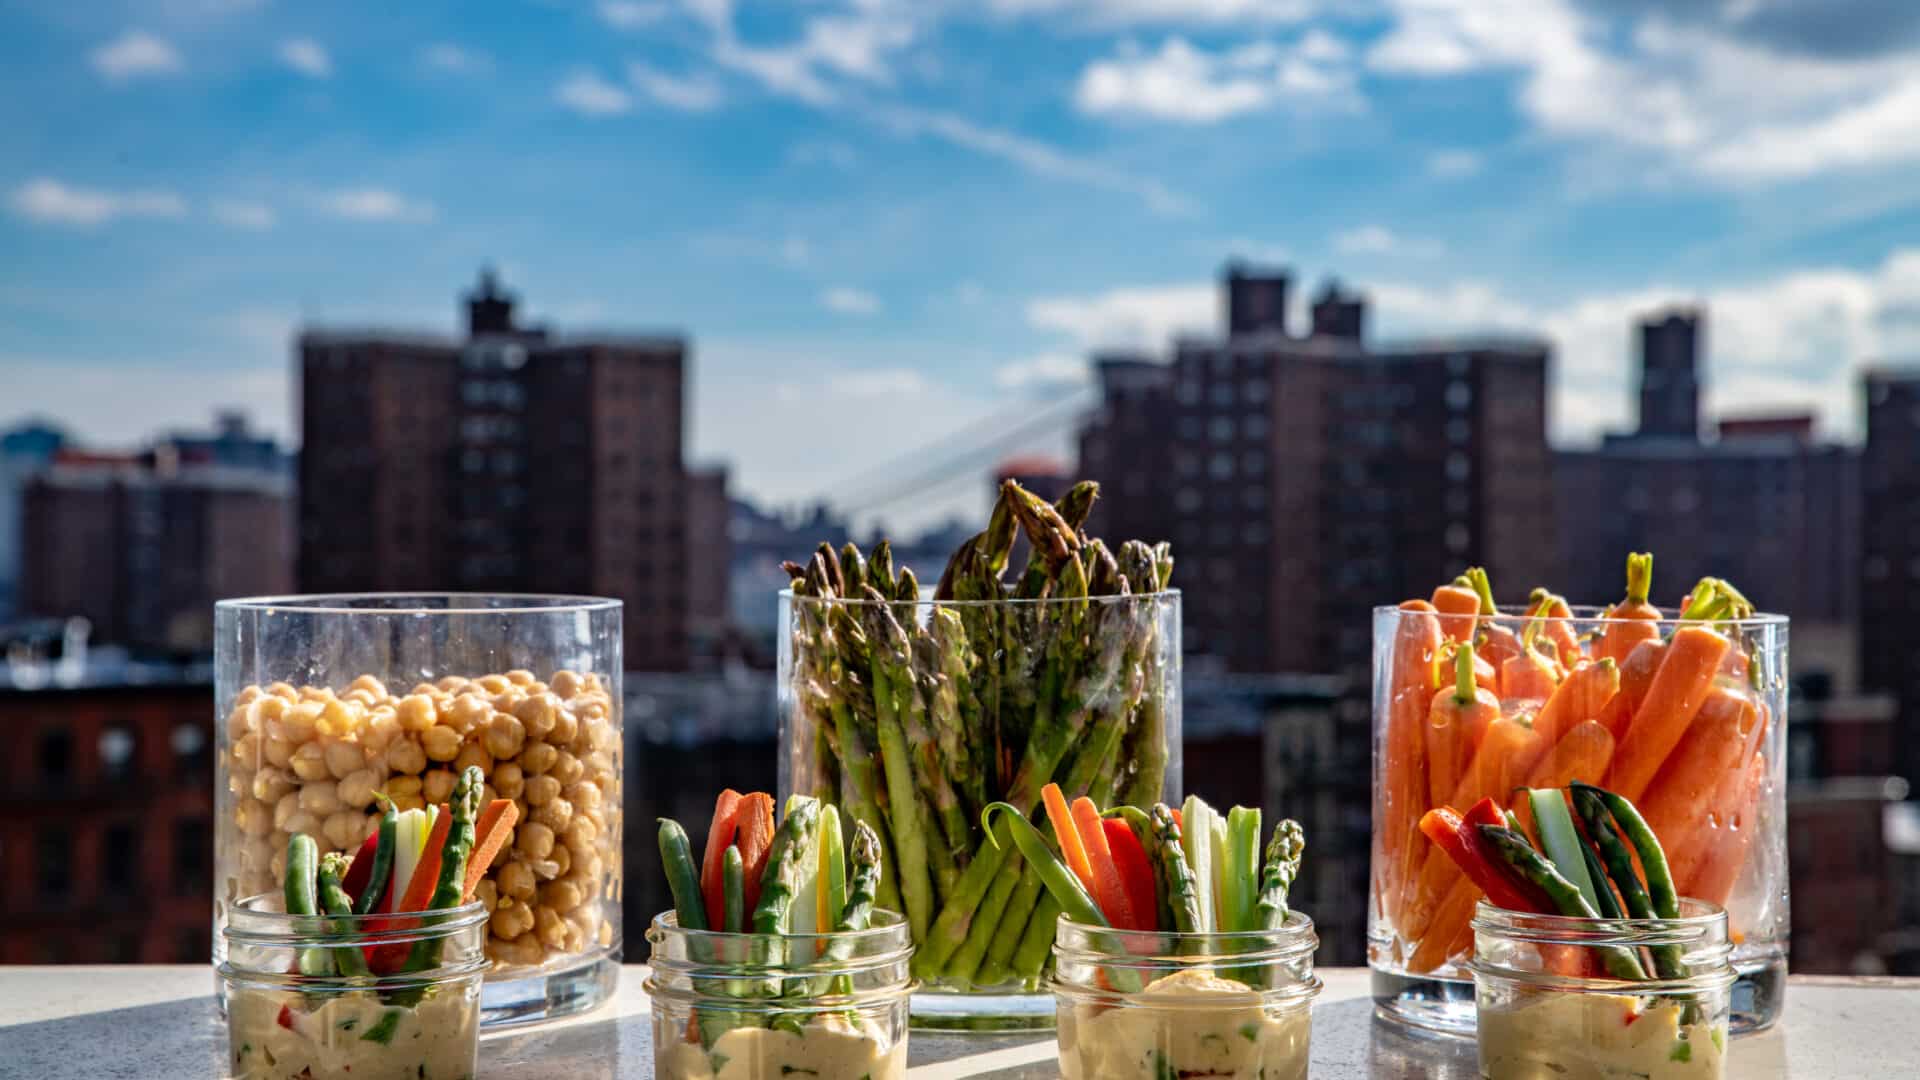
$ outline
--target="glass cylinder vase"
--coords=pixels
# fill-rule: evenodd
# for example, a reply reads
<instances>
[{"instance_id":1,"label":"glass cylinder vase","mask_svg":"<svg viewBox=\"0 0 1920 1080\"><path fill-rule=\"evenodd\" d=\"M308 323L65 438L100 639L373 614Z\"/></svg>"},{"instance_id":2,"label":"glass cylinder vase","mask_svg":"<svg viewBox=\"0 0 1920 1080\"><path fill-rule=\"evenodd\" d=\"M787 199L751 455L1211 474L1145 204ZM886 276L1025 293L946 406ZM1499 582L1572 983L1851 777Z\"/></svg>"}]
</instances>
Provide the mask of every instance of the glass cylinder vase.
<instances>
[{"instance_id":1,"label":"glass cylinder vase","mask_svg":"<svg viewBox=\"0 0 1920 1080\"><path fill-rule=\"evenodd\" d=\"M1426 810L1448 804L1461 811L1485 796L1508 804L1516 787L1563 787L1577 779L1617 790L1639 805L1667 851L1680 894L1724 906L1735 942L1731 1029L1737 1034L1774 1024L1783 1005L1789 933L1789 886L1785 822L1788 619L1778 615L1682 624L1676 611L1662 608L1659 622L1606 619L1604 609L1574 607L1565 618L1530 620L1526 610L1502 608L1492 615L1442 615L1406 606L1375 608L1373 620L1373 827L1368 924L1374 998L1387 1018L1454 1035L1474 1031L1473 985L1465 967L1474 947L1471 926L1479 893L1417 827ZM1558 683L1514 679L1516 690L1502 696L1491 664L1476 669L1474 681L1500 698L1497 726L1466 735L1431 723L1433 698L1452 692L1458 643L1473 639L1485 662L1489 640L1524 636L1543 654L1566 653L1568 671L1584 664L1597 670ZM1677 632L1683 633L1687 663L1706 670L1674 671L1665 690L1649 694ZM1647 641L1618 651L1605 644L1616 625ZM1562 685L1583 691L1549 710L1546 703Z\"/></svg>"},{"instance_id":2,"label":"glass cylinder vase","mask_svg":"<svg viewBox=\"0 0 1920 1080\"><path fill-rule=\"evenodd\" d=\"M488 915L483 951L491 962L482 999L483 1022L491 1026L569 1014L593 1007L615 989L622 942L622 775L621 602L600 598L464 594L378 594L283 597L223 601L216 605L216 828L214 962L223 961L224 930L240 898L278 889L290 834L310 834L322 852L353 851L377 825L382 795L404 810L445 802L460 771L477 765L488 779L483 799L510 798L519 806L519 824L477 888Z\"/></svg>"},{"instance_id":3,"label":"glass cylinder vase","mask_svg":"<svg viewBox=\"0 0 1920 1080\"><path fill-rule=\"evenodd\" d=\"M980 827L981 809L998 800L1033 814L1045 784L1057 781L1069 798L1087 794L1100 806L1178 801L1181 775L1180 597L1177 590L1073 599L891 602L815 598L788 590L781 593L778 685L782 747L780 793L812 795L871 825L884 841L881 906L904 913L916 942L914 1024L928 1028L990 1029L1052 1026L1054 1004L1043 991L1058 908L1011 849L995 846Z\"/></svg>"}]
</instances>

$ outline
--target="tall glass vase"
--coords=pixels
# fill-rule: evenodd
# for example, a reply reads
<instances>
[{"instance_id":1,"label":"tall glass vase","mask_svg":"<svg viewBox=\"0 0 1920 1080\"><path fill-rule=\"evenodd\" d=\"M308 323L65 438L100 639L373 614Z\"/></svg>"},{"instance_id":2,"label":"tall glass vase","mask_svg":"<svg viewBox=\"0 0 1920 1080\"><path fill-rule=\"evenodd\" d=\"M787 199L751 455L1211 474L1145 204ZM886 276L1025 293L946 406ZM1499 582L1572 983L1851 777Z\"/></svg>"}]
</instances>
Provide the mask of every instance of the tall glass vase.
<instances>
[{"instance_id":1,"label":"tall glass vase","mask_svg":"<svg viewBox=\"0 0 1920 1080\"><path fill-rule=\"evenodd\" d=\"M885 852L881 906L905 913L916 944L914 1022L920 1027L1049 1027L1055 1011L1044 987L1058 910L1004 836L997 845L980 826L981 810L1001 800L1033 814L1049 781L1104 806L1178 800L1181 775L1180 597L1177 590L1076 599L900 602L820 599L787 591L781 594L778 686L781 733L780 789L824 798L880 834Z\"/></svg>"}]
</instances>

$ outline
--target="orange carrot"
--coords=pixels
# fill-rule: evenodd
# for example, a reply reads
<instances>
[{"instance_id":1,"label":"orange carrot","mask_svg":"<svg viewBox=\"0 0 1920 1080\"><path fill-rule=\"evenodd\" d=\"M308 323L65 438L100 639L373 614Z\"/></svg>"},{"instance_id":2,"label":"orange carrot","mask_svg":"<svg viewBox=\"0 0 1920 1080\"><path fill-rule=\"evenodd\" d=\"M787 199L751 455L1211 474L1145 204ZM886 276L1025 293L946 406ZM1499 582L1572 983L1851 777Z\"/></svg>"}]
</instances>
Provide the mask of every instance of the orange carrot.
<instances>
[{"instance_id":1,"label":"orange carrot","mask_svg":"<svg viewBox=\"0 0 1920 1080\"><path fill-rule=\"evenodd\" d=\"M1405 885L1423 843L1415 827L1428 805L1425 729L1432 694L1438 682L1437 664L1443 634L1433 606L1425 601L1413 600L1402 603L1393 643L1387 732L1382 750L1385 762L1376 831L1381 841L1380 894L1390 919L1397 919L1404 897Z\"/></svg>"},{"instance_id":2,"label":"orange carrot","mask_svg":"<svg viewBox=\"0 0 1920 1080\"><path fill-rule=\"evenodd\" d=\"M744 872L743 889L744 910L750 913L757 907L762 879L775 833L773 796L762 791L744 795L736 810L736 830L734 843L741 851Z\"/></svg>"},{"instance_id":3,"label":"orange carrot","mask_svg":"<svg viewBox=\"0 0 1920 1080\"><path fill-rule=\"evenodd\" d=\"M405 891L393 910L397 913L424 911L437 883L443 851L452 821L451 809L445 804L441 804L425 846Z\"/></svg>"},{"instance_id":4,"label":"orange carrot","mask_svg":"<svg viewBox=\"0 0 1920 1080\"><path fill-rule=\"evenodd\" d=\"M1616 753L1607 786L1636 805L1699 710L1713 686L1719 664L1732 644L1727 638L1706 625L1690 624L1676 630L1667 647L1665 656Z\"/></svg>"},{"instance_id":5,"label":"orange carrot","mask_svg":"<svg viewBox=\"0 0 1920 1080\"><path fill-rule=\"evenodd\" d=\"M509 799L494 799L482 812L476 823L476 844L467 864L462 902L471 900L479 883L501 850L511 838L519 816L518 806Z\"/></svg>"},{"instance_id":6,"label":"orange carrot","mask_svg":"<svg viewBox=\"0 0 1920 1080\"><path fill-rule=\"evenodd\" d=\"M1709 843L1709 818L1717 809L1713 798L1716 788L1729 773L1737 772L1750 752L1750 743L1761 718L1757 702L1742 690L1716 685L1638 804L1648 824L1660 839L1675 871L1692 866Z\"/></svg>"},{"instance_id":7,"label":"orange carrot","mask_svg":"<svg viewBox=\"0 0 1920 1080\"><path fill-rule=\"evenodd\" d=\"M1572 612L1565 598L1552 593L1544 588L1536 588L1530 596L1530 617L1544 619L1542 634L1553 644L1557 660L1563 668L1571 668L1583 657L1583 650L1571 626Z\"/></svg>"},{"instance_id":8,"label":"orange carrot","mask_svg":"<svg viewBox=\"0 0 1920 1080\"><path fill-rule=\"evenodd\" d=\"M1589 720L1577 724L1552 744L1534 765L1523 786L1529 789L1564 789L1576 780L1597 784L1604 778L1615 746L1611 733L1600 722ZM1510 798L1510 808L1530 836L1535 836L1531 802L1522 791L1515 791ZM1545 733L1536 719L1535 730L1545 743Z\"/></svg>"},{"instance_id":9,"label":"orange carrot","mask_svg":"<svg viewBox=\"0 0 1920 1080\"><path fill-rule=\"evenodd\" d=\"M1597 657L1610 657L1623 664L1638 643L1659 637L1659 610L1649 600L1653 556L1649 553L1629 554L1627 561L1625 598L1607 612L1607 621L1596 650Z\"/></svg>"},{"instance_id":10,"label":"orange carrot","mask_svg":"<svg viewBox=\"0 0 1920 1080\"><path fill-rule=\"evenodd\" d=\"M1512 788L1529 773L1543 748L1538 735L1523 723L1497 717L1485 728L1485 735L1450 797L1435 805L1470 806L1489 796L1504 804ZM1430 844L1413 887L1401 930L1409 940L1421 940L1427 937L1443 900L1461 871L1442 850Z\"/></svg>"},{"instance_id":11,"label":"orange carrot","mask_svg":"<svg viewBox=\"0 0 1920 1080\"><path fill-rule=\"evenodd\" d=\"M1071 806L1072 819L1087 857L1094 881L1093 896L1110 923L1116 927L1137 928L1137 921L1106 837L1099 811L1090 798L1083 796L1076 799Z\"/></svg>"},{"instance_id":12,"label":"orange carrot","mask_svg":"<svg viewBox=\"0 0 1920 1080\"><path fill-rule=\"evenodd\" d=\"M1633 717L1639 710L1666 654L1667 642L1656 638L1638 644L1620 667L1619 690L1603 709L1599 718L1618 739L1624 737Z\"/></svg>"},{"instance_id":13,"label":"orange carrot","mask_svg":"<svg viewBox=\"0 0 1920 1080\"><path fill-rule=\"evenodd\" d=\"M1051 782L1043 788L1042 795L1047 814L1066 863L1079 879L1090 895L1097 897L1095 882L1088 855L1064 796L1058 785Z\"/></svg>"},{"instance_id":14,"label":"orange carrot","mask_svg":"<svg viewBox=\"0 0 1920 1080\"><path fill-rule=\"evenodd\" d=\"M1447 639L1456 644L1469 640L1473 635L1481 608L1480 596L1464 576L1451 584L1437 588L1432 597L1432 607L1441 614L1440 623Z\"/></svg>"},{"instance_id":15,"label":"orange carrot","mask_svg":"<svg viewBox=\"0 0 1920 1080\"><path fill-rule=\"evenodd\" d=\"M1503 700L1545 702L1552 696L1559 680L1558 670L1552 662L1531 649L1523 648L1519 654L1506 659L1502 665L1500 680L1500 696Z\"/></svg>"},{"instance_id":16,"label":"orange carrot","mask_svg":"<svg viewBox=\"0 0 1920 1080\"><path fill-rule=\"evenodd\" d=\"M1685 888L1685 894L1720 904L1725 904L1737 882L1759 828L1760 804L1767 785L1767 762L1763 753L1755 751L1746 768L1737 773L1735 814L1718 832Z\"/></svg>"},{"instance_id":17,"label":"orange carrot","mask_svg":"<svg viewBox=\"0 0 1920 1080\"><path fill-rule=\"evenodd\" d=\"M1556 745L1564 733L1583 722L1596 719L1620 688L1619 668L1610 657L1597 661L1583 662L1572 670L1534 717L1534 726L1548 746Z\"/></svg>"},{"instance_id":18,"label":"orange carrot","mask_svg":"<svg viewBox=\"0 0 1920 1080\"><path fill-rule=\"evenodd\" d=\"M1464 873L1458 873L1456 867L1456 876L1435 911L1428 930L1423 935L1407 963L1408 971L1424 974L1435 970L1447 961L1453 953L1454 940L1460 927L1470 925L1473 913L1483 893Z\"/></svg>"},{"instance_id":19,"label":"orange carrot","mask_svg":"<svg viewBox=\"0 0 1920 1080\"><path fill-rule=\"evenodd\" d=\"M1428 806L1471 805L1459 802L1448 803L1488 727L1500 714L1500 701L1494 694L1474 682L1475 649L1471 642L1463 642L1457 647L1453 685L1439 691L1432 698L1425 734L1426 754L1428 765Z\"/></svg>"},{"instance_id":20,"label":"orange carrot","mask_svg":"<svg viewBox=\"0 0 1920 1080\"><path fill-rule=\"evenodd\" d=\"M742 800L741 794L728 787L717 797L704 852L700 881L709 927L719 928L724 926L724 896L723 873L725 851L733 843L737 828L737 812Z\"/></svg>"},{"instance_id":21,"label":"orange carrot","mask_svg":"<svg viewBox=\"0 0 1920 1080\"><path fill-rule=\"evenodd\" d=\"M1481 656L1488 662L1496 676L1503 672L1506 661L1520 654L1523 650L1519 636L1509 627L1497 621L1498 609L1491 589L1489 575L1483 567L1469 568L1464 576L1473 588L1480 602L1479 615L1476 638ZM1490 688L1498 695L1507 697L1508 691L1503 684L1497 681Z\"/></svg>"}]
</instances>

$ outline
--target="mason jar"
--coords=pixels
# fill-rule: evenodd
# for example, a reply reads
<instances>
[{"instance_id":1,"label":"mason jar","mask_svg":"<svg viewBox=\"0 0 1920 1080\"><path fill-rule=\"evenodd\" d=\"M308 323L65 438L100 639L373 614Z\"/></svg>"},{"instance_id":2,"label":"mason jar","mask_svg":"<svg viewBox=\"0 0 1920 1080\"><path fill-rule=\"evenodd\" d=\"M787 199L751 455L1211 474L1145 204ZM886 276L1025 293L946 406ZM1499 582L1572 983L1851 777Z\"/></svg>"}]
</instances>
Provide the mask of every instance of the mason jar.
<instances>
[{"instance_id":1,"label":"mason jar","mask_svg":"<svg viewBox=\"0 0 1920 1080\"><path fill-rule=\"evenodd\" d=\"M1528 1080L1549 1075L1559 1080L1593 1080L1633 1076L1672 1080L1720 1080L1724 1075L1735 972L1725 910L1714 904L1683 897L1677 919L1595 919L1513 912L1481 902L1473 921L1474 957L1468 964L1474 980L1480 1067L1483 1080ZM1663 975L1642 980L1620 978L1620 960L1630 957L1645 972L1657 972L1656 950L1671 958Z\"/></svg>"},{"instance_id":2,"label":"mason jar","mask_svg":"<svg viewBox=\"0 0 1920 1080\"><path fill-rule=\"evenodd\" d=\"M1494 629L1524 634L1529 620L1524 608L1500 608L1496 615L1443 616L1406 607L1376 607L1373 616L1373 835L1368 913L1368 958L1375 1001L1387 1019L1464 1037L1474 1028L1473 992L1466 965L1472 954L1471 922L1480 893L1417 828L1423 813L1449 803L1462 812L1484 795L1506 803L1517 786L1564 787L1574 779L1622 790L1645 814L1667 850L1679 892L1725 907L1734 946L1733 1030L1759 1030L1775 1023L1783 1006L1789 934L1789 869L1786 856L1788 618L1766 614L1709 624L1727 643L1725 654L1683 735L1639 792L1623 789L1613 764L1637 717L1626 706L1537 724L1544 700L1520 693L1501 699L1502 738L1482 740L1473 757L1492 744L1501 755L1483 763L1470 758L1457 783L1437 781L1431 768L1428 723L1436 661L1451 687L1450 641ZM1551 632L1569 643L1605 633L1615 623L1601 609L1575 607ZM1642 658L1617 664L1621 692L1645 693L1655 673ZM1664 641L1681 626L1676 610L1662 608L1657 630Z\"/></svg>"},{"instance_id":3,"label":"mason jar","mask_svg":"<svg viewBox=\"0 0 1920 1080\"><path fill-rule=\"evenodd\" d=\"M912 943L901 915L875 909L869 929L835 933L774 935L681 929L673 912L658 914L646 936L651 946L650 971L645 987L651 999L655 1072L659 1080L704 1080L721 1073L744 1080L768 1080L804 1076L905 1080L907 1064Z\"/></svg>"},{"instance_id":4,"label":"mason jar","mask_svg":"<svg viewBox=\"0 0 1920 1080\"><path fill-rule=\"evenodd\" d=\"M1274 931L1194 933L1126 931L1058 919L1054 948L1055 968L1051 986L1056 1005L1060 1069L1065 1080L1158 1080L1171 1076L1202 1076L1241 1080L1304 1080L1308 1073L1312 1003L1323 985L1312 969L1318 941L1311 919L1296 910Z\"/></svg>"},{"instance_id":5,"label":"mason jar","mask_svg":"<svg viewBox=\"0 0 1920 1080\"><path fill-rule=\"evenodd\" d=\"M483 1005L488 1025L564 1015L592 1007L613 993L622 942L622 767L621 603L615 599L445 593L305 596L221 601L216 607L216 788L214 961L224 960L224 928L238 899L278 888L290 834L313 836L321 852L352 852L377 826L383 795L403 810L446 802L457 776L470 765L487 777L483 800L512 799L520 822L476 890L488 914L482 939L489 968Z\"/></svg>"},{"instance_id":6,"label":"mason jar","mask_svg":"<svg viewBox=\"0 0 1920 1080\"><path fill-rule=\"evenodd\" d=\"M490 964L485 954L488 913L482 903L417 915L295 916L285 914L279 893L245 898L229 906L217 971L228 1022L230 1075L237 1080L408 1080L475 1075L483 976ZM325 970L342 972L347 956L364 957L382 949L419 962L411 970L379 975L301 974L317 956Z\"/></svg>"},{"instance_id":7,"label":"mason jar","mask_svg":"<svg viewBox=\"0 0 1920 1080\"><path fill-rule=\"evenodd\" d=\"M1058 911L1034 870L988 840L979 817L986 804L1002 799L1031 814L1047 782L1059 782L1068 799L1086 794L1098 805L1178 803L1181 781L1181 595L1175 590L1071 599L887 602L796 595L790 588L779 596L780 795L809 794L874 827L884 846L880 906L904 913L916 944L914 1024L925 1028L1045 1028L1055 1015L1043 985ZM904 829L916 832L913 845L900 843Z\"/></svg>"}]
</instances>

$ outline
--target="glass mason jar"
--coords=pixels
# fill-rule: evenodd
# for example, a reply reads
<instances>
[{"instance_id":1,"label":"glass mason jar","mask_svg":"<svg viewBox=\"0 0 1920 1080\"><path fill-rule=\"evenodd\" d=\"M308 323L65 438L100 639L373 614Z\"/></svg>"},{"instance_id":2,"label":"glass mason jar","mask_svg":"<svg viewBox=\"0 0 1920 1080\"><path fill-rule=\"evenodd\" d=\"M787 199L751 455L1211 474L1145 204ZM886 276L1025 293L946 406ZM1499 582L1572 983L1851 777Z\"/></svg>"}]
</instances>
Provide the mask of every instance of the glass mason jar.
<instances>
[{"instance_id":1,"label":"glass mason jar","mask_svg":"<svg viewBox=\"0 0 1920 1080\"><path fill-rule=\"evenodd\" d=\"M289 834L307 833L326 851L353 851L377 824L380 792L404 809L445 802L460 770L474 764L488 776L484 799L509 798L519 803L520 825L477 889L489 911L484 954L493 961L483 999L488 1025L563 1015L589 1008L611 994L617 978L621 941L622 848L621 603L598 598L460 594L380 594L229 600L216 604L216 855L214 961L223 960L224 928L239 898L279 888Z\"/></svg>"},{"instance_id":2,"label":"glass mason jar","mask_svg":"<svg viewBox=\"0 0 1920 1080\"><path fill-rule=\"evenodd\" d=\"M869 929L842 933L769 935L681 929L673 912L658 914L646 936L651 946L650 971L645 987L651 998L655 1075L661 1080L705 1080L721 1072L745 1080L778 1080L788 1076L865 1077L869 1080L904 1080L907 1069L911 941L903 917L876 909Z\"/></svg>"},{"instance_id":3,"label":"glass mason jar","mask_svg":"<svg viewBox=\"0 0 1920 1080\"><path fill-rule=\"evenodd\" d=\"M1666 739L1631 734L1663 654L1662 646L1642 647L1617 664L1618 700L1543 713L1543 700L1517 693L1501 700L1501 718L1472 744L1449 744L1453 731L1429 723L1436 661L1449 673L1448 639L1495 626L1525 634L1525 611L1503 608L1494 616L1446 617L1383 606L1373 612L1373 837L1368 918L1373 994L1386 1017L1463 1036L1475 1025L1465 963L1472 950L1471 919L1480 894L1416 828L1429 808L1448 804L1461 811L1485 795L1507 801L1516 786L1562 787L1577 779L1618 790L1638 804L1666 848L1679 892L1724 906L1735 942L1732 961L1741 978L1732 996L1735 1033L1769 1027L1783 1005L1789 929L1785 815L1788 619L1768 614L1710 624L1726 643L1717 669L1698 673L1698 693L1663 695ZM1608 631L1602 608L1572 608L1572 617L1536 627L1537 637L1572 642ZM1662 642L1679 627L1675 610L1662 609ZM1431 767L1450 746L1457 755L1450 766ZM1709 624L1689 623L1692 644L1708 641L1694 634Z\"/></svg>"},{"instance_id":4,"label":"glass mason jar","mask_svg":"<svg viewBox=\"0 0 1920 1080\"><path fill-rule=\"evenodd\" d=\"M316 1080L371 1080L474 1076L481 1014L481 985L489 963L484 950L489 912L481 903L409 918L387 915L324 917L286 915L278 893L245 898L228 906L218 973L229 1029L231 1075L237 1080L277 1080L298 1075ZM397 950L420 961L415 971L380 976L342 976L342 959L376 949Z\"/></svg>"},{"instance_id":5,"label":"glass mason jar","mask_svg":"<svg viewBox=\"0 0 1920 1080\"><path fill-rule=\"evenodd\" d=\"M1016 855L989 842L979 824L983 806L1000 799L1032 813L1047 782L1059 782L1069 799L1084 793L1101 806L1178 800L1181 774L1180 596L1177 590L1073 600L869 602L799 596L781 593L778 668L781 795L812 795L873 826L884 842L880 906L904 913L918 949L913 970L924 988L914 1001L914 1022L922 1027L1047 1027L1054 1015L1042 986L1058 908Z\"/></svg>"},{"instance_id":6,"label":"glass mason jar","mask_svg":"<svg viewBox=\"0 0 1920 1080\"><path fill-rule=\"evenodd\" d=\"M1477 1034L1483 1080L1525 1080L1550 1075L1563 1080L1604 1080L1611 1077L1640 1076L1671 1080L1719 1080L1724 1076L1732 992L1737 977L1732 963L1726 911L1716 905L1684 897L1678 919L1594 919L1512 912L1480 902L1471 925L1476 948L1469 965L1476 989ZM1618 978L1619 960L1630 957L1644 971L1654 971L1653 950L1663 950L1675 966L1668 977L1643 980Z\"/></svg>"},{"instance_id":7,"label":"glass mason jar","mask_svg":"<svg viewBox=\"0 0 1920 1080\"><path fill-rule=\"evenodd\" d=\"M1056 1002L1061 1075L1067 1080L1156 1080L1171 1076L1203 1076L1248 1080L1304 1080L1308 1073L1312 1002L1323 985L1312 969L1318 941L1311 919L1296 910L1277 930L1205 933L1118 931L1059 918L1054 946L1055 970L1051 985Z\"/></svg>"}]
</instances>

